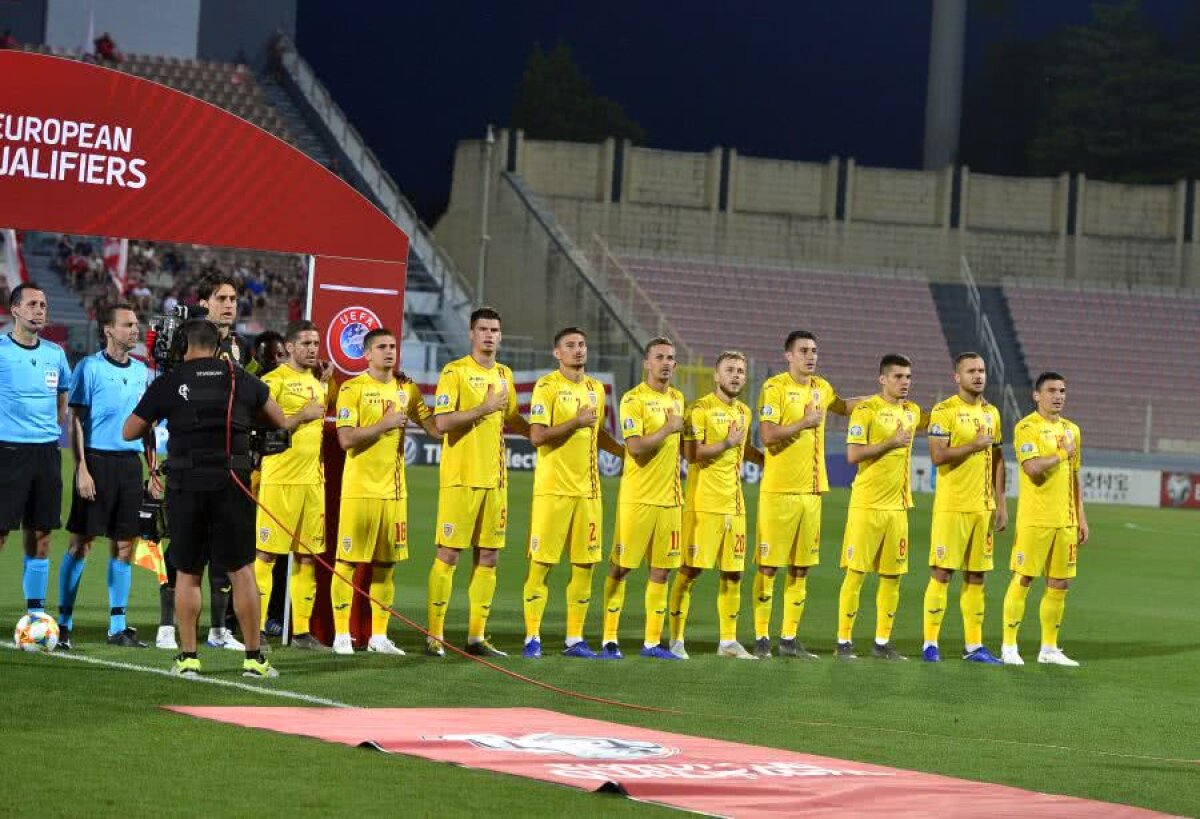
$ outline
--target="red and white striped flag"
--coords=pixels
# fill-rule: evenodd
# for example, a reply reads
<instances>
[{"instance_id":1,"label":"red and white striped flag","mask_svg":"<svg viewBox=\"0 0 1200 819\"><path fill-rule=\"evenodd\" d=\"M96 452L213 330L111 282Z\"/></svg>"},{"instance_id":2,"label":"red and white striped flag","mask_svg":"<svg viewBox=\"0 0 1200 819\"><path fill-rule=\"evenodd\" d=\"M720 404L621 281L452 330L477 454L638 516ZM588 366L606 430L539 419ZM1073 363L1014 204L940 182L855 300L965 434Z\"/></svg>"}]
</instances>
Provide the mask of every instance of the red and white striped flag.
<instances>
[{"instance_id":1,"label":"red and white striped flag","mask_svg":"<svg viewBox=\"0 0 1200 819\"><path fill-rule=\"evenodd\" d=\"M6 283L10 291L28 280L28 274L20 247L20 237L14 229L3 229L4 241L4 269Z\"/></svg>"},{"instance_id":2,"label":"red and white striped flag","mask_svg":"<svg viewBox=\"0 0 1200 819\"><path fill-rule=\"evenodd\" d=\"M103 257L105 266L122 297L126 294L126 274L128 251L128 240L123 238L106 237L104 241L103 248Z\"/></svg>"}]
</instances>

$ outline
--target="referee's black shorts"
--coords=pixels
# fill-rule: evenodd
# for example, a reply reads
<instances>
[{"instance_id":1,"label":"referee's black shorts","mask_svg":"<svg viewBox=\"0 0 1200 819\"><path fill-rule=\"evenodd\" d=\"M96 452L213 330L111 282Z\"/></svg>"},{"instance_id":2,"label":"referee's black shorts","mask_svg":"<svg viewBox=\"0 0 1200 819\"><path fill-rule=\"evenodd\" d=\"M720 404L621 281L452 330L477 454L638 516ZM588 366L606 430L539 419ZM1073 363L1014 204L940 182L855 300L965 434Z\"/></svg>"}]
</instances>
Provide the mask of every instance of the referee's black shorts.
<instances>
[{"instance_id":1,"label":"referee's black shorts","mask_svg":"<svg viewBox=\"0 0 1200 819\"><path fill-rule=\"evenodd\" d=\"M225 488L205 491L172 489L169 478L166 499L166 510L170 540L168 555L171 564L179 571L190 574L202 574L205 565L231 572L251 564L255 558L255 510L253 501L230 481ZM246 475L242 480L248 485L249 481Z\"/></svg>"},{"instance_id":2,"label":"referee's black shorts","mask_svg":"<svg viewBox=\"0 0 1200 819\"><path fill-rule=\"evenodd\" d=\"M89 502L80 496L77 484L73 487L72 502L66 528L71 533L89 538L101 536L120 541L132 541L140 534L139 514L142 498L142 469L138 453L131 451L119 452L87 449L85 453L89 470L95 485L95 499Z\"/></svg>"},{"instance_id":3,"label":"referee's black shorts","mask_svg":"<svg viewBox=\"0 0 1200 819\"><path fill-rule=\"evenodd\" d=\"M24 528L39 531L50 531L60 528L62 496L61 453L57 442L31 444L0 441L0 531L8 532Z\"/></svg>"}]
</instances>

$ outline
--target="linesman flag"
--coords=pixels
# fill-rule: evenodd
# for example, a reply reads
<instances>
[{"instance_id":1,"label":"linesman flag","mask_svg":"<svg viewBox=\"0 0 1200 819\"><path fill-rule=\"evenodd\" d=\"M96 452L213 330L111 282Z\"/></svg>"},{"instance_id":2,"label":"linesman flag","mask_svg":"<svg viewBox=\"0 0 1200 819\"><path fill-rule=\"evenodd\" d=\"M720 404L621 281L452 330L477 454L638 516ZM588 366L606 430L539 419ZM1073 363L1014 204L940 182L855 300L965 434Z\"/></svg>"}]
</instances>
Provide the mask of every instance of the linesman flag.
<instances>
[{"instance_id":1,"label":"linesman flag","mask_svg":"<svg viewBox=\"0 0 1200 819\"><path fill-rule=\"evenodd\" d=\"M157 542L138 538L134 546L133 565L143 568L156 573L160 585L166 584L168 580L167 569L162 550Z\"/></svg>"},{"instance_id":2,"label":"linesman flag","mask_svg":"<svg viewBox=\"0 0 1200 819\"><path fill-rule=\"evenodd\" d=\"M4 244L3 253L5 281L10 291L22 283L28 281L28 276L20 246L19 234L14 229L2 229L1 232Z\"/></svg>"}]
</instances>

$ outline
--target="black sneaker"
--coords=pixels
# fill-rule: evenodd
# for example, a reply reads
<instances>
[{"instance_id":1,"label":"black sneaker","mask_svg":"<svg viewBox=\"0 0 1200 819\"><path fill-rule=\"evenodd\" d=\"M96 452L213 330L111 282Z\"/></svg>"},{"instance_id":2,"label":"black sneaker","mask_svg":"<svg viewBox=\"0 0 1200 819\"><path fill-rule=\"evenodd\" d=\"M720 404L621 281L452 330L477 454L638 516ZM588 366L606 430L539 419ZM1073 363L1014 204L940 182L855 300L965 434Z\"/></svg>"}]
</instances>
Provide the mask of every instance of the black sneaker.
<instances>
[{"instance_id":1,"label":"black sneaker","mask_svg":"<svg viewBox=\"0 0 1200 819\"><path fill-rule=\"evenodd\" d=\"M794 638L790 639L780 638L778 649L780 656L808 660L815 660L819 659L817 655L810 652Z\"/></svg>"},{"instance_id":2,"label":"black sneaker","mask_svg":"<svg viewBox=\"0 0 1200 819\"><path fill-rule=\"evenodd\" d=\"M772 656L770 648L770 640L768 636L761 638L757 638L754 643L753 654L760 659L770 659Z\"/></svg>"},{"instance_id":3,"label":"black sneaker","mask_svg":"<svg viewBox=\"0 0 1200 819\"><path fill-rule=\"evenodd\" d=\"M837 642L835 657L840 660L854 660L858 658L854 651L852 643Z\"/></svg>"},{"instance_id":4,"label":"black sneaker","mask_svg":"<svg viewBox=\"0 0 1200 819\"><path fill-rule=\"evenodd\" d=\"M290 647L297 649L322 652L328 651L330 649L309 633L296 635L291 638Z\"/></svg>"},{"instance_id":5,"label":"black sneaker","mask_svg":"<svg viewBox=\"0 0 1200 819\"><path fill-rule=\"evenodd\" d=\"M59 636L57 644L57 649L61 651L68 651L72 650L71 639L71 628L64 626L60 626L59 631Z\"/></svg>"},{"instance_id":6,"label":"black sneaker","mask_svg":"<svg viewBox=\"0 0 1200 819\"><path fill-rule=\"evenodd\" d=\"M469 642L466 647L466 652L471 655L485 657L507 657L507 654L497 649L486 639L473 643Z\"/></svg>"},{"instance_id":7,"label":"black sneaker","mask_svg":"<svg viewBox=\"0 0 1200 819\"><path fill-rule=\"evenodd\" d=\"M873 651L873 656L877 658L892 661L904 661L908 659L907 657L902 655L889 642L883 645L874 644Z\"/></svg>"},{"instance_id":8,"label":"black sneaker","mask_svg":"<svg viewBox=\"0 0 1200 819\"><path fill-rule=\"evenodd\" d=\"M133 648L148 648L148 644L137 639L137 633L135 628L129 627L115 634L109 634L106 641L108 645Z\"/></svg>"}]
</instances>

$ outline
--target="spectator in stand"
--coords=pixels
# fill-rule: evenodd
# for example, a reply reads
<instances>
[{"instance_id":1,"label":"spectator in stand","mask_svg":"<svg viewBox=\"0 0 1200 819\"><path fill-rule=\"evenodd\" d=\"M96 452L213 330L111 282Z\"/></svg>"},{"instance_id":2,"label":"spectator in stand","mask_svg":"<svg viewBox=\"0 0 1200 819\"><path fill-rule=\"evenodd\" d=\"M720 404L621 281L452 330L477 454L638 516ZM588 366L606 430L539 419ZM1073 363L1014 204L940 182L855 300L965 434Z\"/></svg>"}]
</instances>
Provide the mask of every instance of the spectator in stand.
<instances>
[{"instance_id":1,"label":"spectator in stand","mask_svg":"<svg viewBox=\"0 0 1200 819\"><path fill-rule=\"evenodd\" d=\"M2 34L0 34L0 49L15 49L19 48L19 43L16 38L12 35L11 30L6 28Z\"/></svg>"},{"instance_id":2,"label":"spectator in stand","mask_svg":"<svg viewBox=\"0 0 1200 819\"><path fill-rule=\"evenodd\" d=\"M147 315L153 308L153 295L150 289L144 280L138 280L133 286L130 293L137 311L140 315Z\"/></svg>"},{"instance_id":3,"label":"spectator in stand","mask_svg":"<svg viewBox=\"0 0 1200 819\"><path fill-rule=\"evenodd\" d=\"M303 319L303 306L300 298L293 296L288 300L288 312L287 314L289 323Z\"/></svg>"},{"instance_id":4,"label":"spectator in stand","mask_svg":"<svg viewBox=\"0 0 1200 819\"><path fill-rule=\"evenodd\" d=\"M252 293L249 289L243 289L238 299L238 304L237 308L238 314L242 319L248 319L253 316L254 300Z\"/></svg>"},{"instance_id":5,"label":"spectator in stand","mask_svg":"<svg viewBox=\"0 0 1200 819\"><path fill-rule=\"evenodd\" d=\"M104 32L101 36L94 41L95 55L102 62L120 63L124 60L124 56L117 48L114 40L108 32Z\"/></svg>"},{"instance_id":6,"label":"spectator in stand","mask_svg":"<svg viewBox=\"0 0 1200 819\"><path fill-rule=\"evenodd\" d=\"M171 289L162 300L161 309L163 313L168 314L174 312L180 302L175 291Z\"/></svg>"},{"instance_id":7,"label":"spectator in stand","mask_svg":"<svg viewBox=\"0 0 1200 819\"><path fill-rule=\"evenodd\" d=\"M71 237L67 234L61 234L57 243L57 257L60 263L65 265L66 261L73 255L74 249L74 243Z\"/></svg>"}]
</instances>

